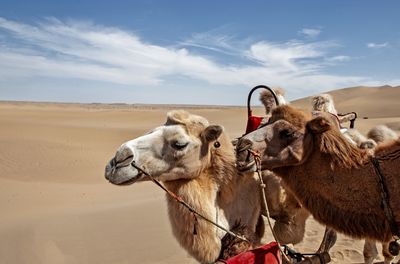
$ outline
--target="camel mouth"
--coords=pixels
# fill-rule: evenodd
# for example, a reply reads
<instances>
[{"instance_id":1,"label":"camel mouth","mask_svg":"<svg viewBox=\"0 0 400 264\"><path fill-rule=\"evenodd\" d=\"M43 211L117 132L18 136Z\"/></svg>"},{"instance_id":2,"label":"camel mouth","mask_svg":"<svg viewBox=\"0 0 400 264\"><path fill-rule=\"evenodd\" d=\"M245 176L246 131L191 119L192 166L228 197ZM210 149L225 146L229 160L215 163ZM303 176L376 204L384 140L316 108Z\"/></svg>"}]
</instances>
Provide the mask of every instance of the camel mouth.
<instances>
[{"instance_id":1,"label":"camel mouth","mask_svg":"<svg viewBox=\"0 0 400 264\"><path fill-rule=\"evenodd\" d=\"M125 165L127 166L117 166L117 165L112 159L107 165L105 169L105 177L110 183L115 185L122 186L130 185L144 178L145 175L140 171L138 170L133 166Z\"/></svg>"},{"instance_id":2,"label":"camel mouth","mask_svg":"<svg viewBox=\"0 0 400 264\"><path fill-rule=\"evenodd\" d=\"M252 160L252 161L244 163L245 162L237 162L236 166L239 171L243 172L256 171L256 164L254 160Z\"/></svg>"},{"instance_id":3,"label":"camel mouth","mask_svg":"<svg viewBox=\"0 0 400 264\"><path fill-rule=\"evenodd\" d=\"M111 183L118 186L126 186L131 185L143 178L144 175L140 173L138 175L130 179L124 180L126 181L115 183L117 182L112 182L110 179L109 182Z\"/></svg>"}]
</instances>

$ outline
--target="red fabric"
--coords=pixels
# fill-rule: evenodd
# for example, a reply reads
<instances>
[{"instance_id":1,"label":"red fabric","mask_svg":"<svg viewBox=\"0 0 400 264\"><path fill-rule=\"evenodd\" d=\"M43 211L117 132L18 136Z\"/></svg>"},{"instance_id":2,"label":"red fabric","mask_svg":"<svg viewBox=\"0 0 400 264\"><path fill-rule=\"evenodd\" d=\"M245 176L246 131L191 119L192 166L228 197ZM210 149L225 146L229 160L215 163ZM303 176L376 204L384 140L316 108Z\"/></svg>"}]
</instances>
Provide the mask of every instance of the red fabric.
<instances>
[{"instance_id":1,"label":"red fabric","mask_svg":"<svg viewBox=\"0 0 400 264\"><path fill-rule=\"evenodd\" d=\"M253 116L249 116L248 118L246 130L246 134L247 134L257 129L261 123L263 117Z\"/></svg>"},{"instance_id":2,"label":"red fabric","mask_svg":"<svg viewBox=\"0 0 400 264\"><path fill-rule=\"evenodd\" d=\"M229 264L281 264L281 259L280 254L278 246L276 242L273 242L258 248L242 253L227 260L223 261L224 263Z\"/></svg>"}]
</instances>

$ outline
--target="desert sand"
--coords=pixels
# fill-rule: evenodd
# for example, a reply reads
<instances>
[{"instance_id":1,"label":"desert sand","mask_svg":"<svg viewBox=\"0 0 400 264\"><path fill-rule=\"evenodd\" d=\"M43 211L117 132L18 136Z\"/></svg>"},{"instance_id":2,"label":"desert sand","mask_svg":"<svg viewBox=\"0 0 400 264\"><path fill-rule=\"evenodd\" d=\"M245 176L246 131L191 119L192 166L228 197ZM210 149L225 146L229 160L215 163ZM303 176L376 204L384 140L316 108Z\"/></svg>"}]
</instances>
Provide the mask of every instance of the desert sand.
<instances>
[{"instance_id":1,"label":"desert sand","mask_svg":"<svg viewBox=\"0 0 400 264\"><path fill-rule=\"evenodd\" d=\"M181 106L168 106L35 103L25 102L0 102L0 263L42 263L46 264L63 263L195 263L173 238L169 225L163 192L151 183L142 183L121 187L111 185L104 178L104 168L120 144L164 123L167 111ZM355 126L363 132L378 124L386 124L400 132L400 87L385 87L376 88L359 87L339 90L332 92L337 108L341 112L356 111L359 116ZM186 110L204 116L212 123L223 125L232 138L240 136L244 132L246 121L246 107L193 107L185 106ZM363 242L342 235L332 250L333 263L363 263ZM309 218L305 240L295 248L304 252L314 252L322 239L324 227ZM292 102L296 105L308 109L310 104L309 98ZM268 231L264 236L265 243L273 239ZM258 108L256 112L262 115L262 109ZM247 95L243 94L244 103Z\"/></svg>"}]
</instances>

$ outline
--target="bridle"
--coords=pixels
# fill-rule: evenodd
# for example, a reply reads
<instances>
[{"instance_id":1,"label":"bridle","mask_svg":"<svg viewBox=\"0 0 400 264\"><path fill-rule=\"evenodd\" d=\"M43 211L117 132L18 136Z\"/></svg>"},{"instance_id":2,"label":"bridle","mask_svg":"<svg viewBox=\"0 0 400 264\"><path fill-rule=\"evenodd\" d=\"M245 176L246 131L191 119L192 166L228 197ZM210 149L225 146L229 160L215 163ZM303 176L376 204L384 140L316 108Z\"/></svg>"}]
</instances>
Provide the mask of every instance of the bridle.
<instances>
[{"instance_id":1,"label":"bridle","mask_svg":"<svg viewBox=\"0 0 400 264\"><path fill-rule=\"evenodd\" d=\"M142 174L146 176L155 184L159 187L169 196L186 208L192 213L194 220L194 225L193 234L196 235L197 233L197 217L198 217L207 222L226 232L234 237L246 242L250 242L247 238L243 236L231 231L210 219L206 217L200 213L183 199L182 197L171 191L166 188L160 181L156 179L150 174L132 161L130 165L136 169Z\"/></svg>"}]
</instances>

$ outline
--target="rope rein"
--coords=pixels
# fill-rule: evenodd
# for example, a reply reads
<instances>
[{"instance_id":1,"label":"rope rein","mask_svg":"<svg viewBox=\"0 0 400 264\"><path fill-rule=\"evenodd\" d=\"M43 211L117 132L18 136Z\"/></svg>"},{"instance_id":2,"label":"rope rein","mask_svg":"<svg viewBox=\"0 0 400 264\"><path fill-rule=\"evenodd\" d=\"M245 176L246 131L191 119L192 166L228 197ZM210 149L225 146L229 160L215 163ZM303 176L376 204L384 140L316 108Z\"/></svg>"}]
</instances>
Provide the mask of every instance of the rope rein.
<instances>
[{"instance_id":1,"label":"rope rein","mask_svg":"<svg viewBox=\"0 0 400 264\"><path fill-rule=\"evenodd\" d=\"M210 219L202 215L201 213L197 212L195 208L194 208L185 201L184 202L183 198L173 192L169 190L161 184L161 182L154 178L154 177L138 166L133 162L130 164L137 169L139 171L145 175L150 178L150 180L166 192L167 196L168 195L186 208L193 214L195 221L194 230L194 234L197 234L196 226L197 218L198 217L213 225L231 235L243 241L250 242L248 239L241 235L235 233L229 230Z\"/></svg>"},{"instance_id":2,"label":"rope rein","mask_svg":"<svg viewBox=\"0 0 400 264\"><path fill-rule=\"evenodd\" d=\"M198 217L220 229L224 231L234 237L239 239L243 241L250 242L247 238L241 235L237 234L218 224L218 210L216 213L216 223L198 212L180 196L169 190L159 181L150 174L140 167L135 164L135 162L132 162L131 165L132 166L145 175L155 184L159 187L168 195L176 201L186 208L193 214L194 218L194 227L193 234L197 234L196 226L197 224L197 217ZM254 158L256 166L256 170L260 183L262 194L263 206L265 207L268 224L274 239L277 244L282 257L286 263L291 263L290 258L296 257L294 259L300 260L308 255L318 255L320 258L319 254L302 254L295 252L286 246L284 246L285 250L282 249L282 245L279 243L275 232L273 229L272 224L270 218L270 214L266 197L265 189L266 187L261 174L261 161L260 154L250 149L246 149ZM321 263L326 263L322 260L321 258Z\"/></svg>"},{"instance_id":3,"label":"rope rein","mask_svg":"<svg viewBox=\"0 0 400 264\"><path fill-rule=\"evenodd\" d=\"M274 239L277 244L282 257L284 258L287 263L290 263L289 257L282 249L281 245L278 240L275 232L273 229L272 224L270 218L270 214L267 201L266 196L265 190L266 186L263 180L261 173L261 161L260 154L250 149L248 149L249 152L253 157L255 161L256 167L256 171L260 182L260 186L262 191L262 195L263 205L265 207L267 215L266 216L268 223L270 229Z\"/></svg>"},{"instance_id":4,"label":"rope rein","mask_svg":"<svg viewBox=\"0 0 400 264\"><path fill-rule=\"evenodd\" d=\"M260 185L262 192L263 204L266 209L266 216L268 223L270 229L274 239L278 246L280 251L281 255L285 262L283 263L291 263L293 262L289 259L293 259L297 262L301 262L303 260L308 259L308 257L318 257L321 264L327 263L330 261L326 261L323 256L323 253L300 253L295 251L286 245L281 245L278 240L270 219L270 214L266 197L265 188L266 186L263 180L261 173L262 169L261 168L261 158L259 153L249 148L245 150L247 150L253 157L256 165L256 170L258 177L260 181Z\"/></svg>"}]
</instances>

